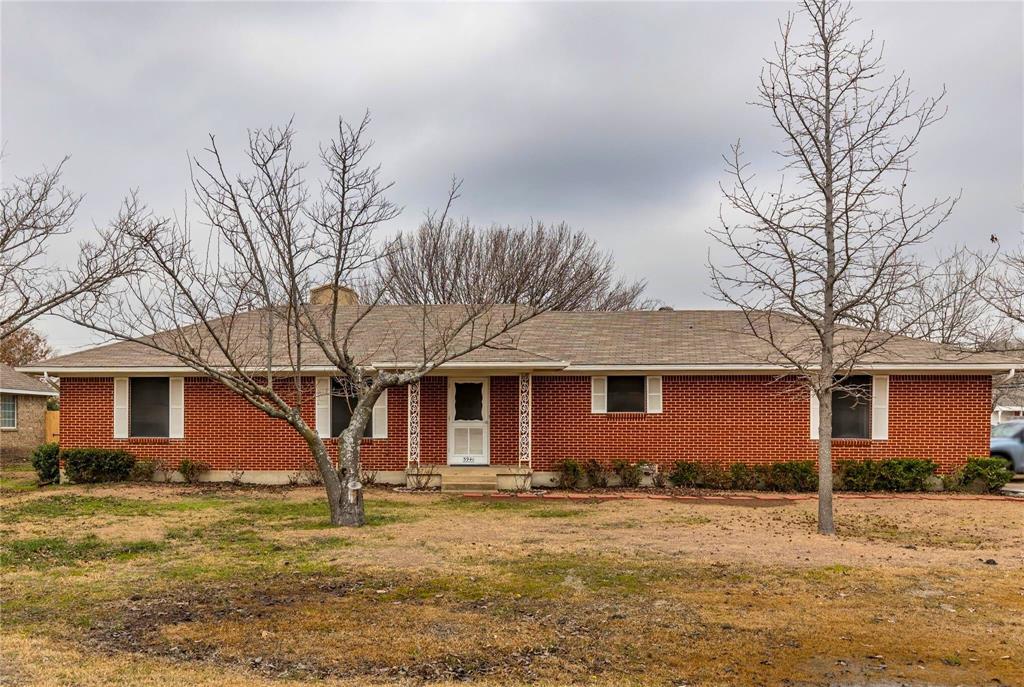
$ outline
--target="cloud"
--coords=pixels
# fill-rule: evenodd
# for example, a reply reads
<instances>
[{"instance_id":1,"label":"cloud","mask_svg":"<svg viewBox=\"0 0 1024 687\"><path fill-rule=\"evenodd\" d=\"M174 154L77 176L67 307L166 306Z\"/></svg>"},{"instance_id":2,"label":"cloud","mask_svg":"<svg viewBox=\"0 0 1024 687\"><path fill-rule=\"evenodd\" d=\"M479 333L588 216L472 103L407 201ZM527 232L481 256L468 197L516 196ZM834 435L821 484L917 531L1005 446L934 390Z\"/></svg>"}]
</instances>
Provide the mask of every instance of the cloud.
<instances>
[{"instance_id":1,"label":"cloud","mask_svg":"<svg viewBox=\"0 0 1024 687\"><path fill-rule=\"evenodd\" d=\"M652 295L680 307L708 306L705 229L716 220L722 153L739 137L765 180L778 174L778 136L762 113L750 106L763 57L770 53L786 3L692 3L649 4L378 4L218 3L10 4L3 7L0 127L7 147L4 174L23 173L72 153L67 182L88 195L82 220L105 221L127 189L137 187L159 213L181 212L187 184L186 151L199 152L211 131L236 161L247 129L296 119L302 153L313 157L318 141L331 137L339 114L353 119L372 109L377 157L395 183L395 200L408 209L396 227L415 224L424 209L439 204L452 174L466 179L459 210L479 222L565 221L587 230L614 252L626 272L649 279ZM982 240L994 232L1012 241L1021 226L1022 155L1022 6L1014 3L858 3L854 11L886 42L887 64L907 71L922 96L948 87L949 117L927 134L921 146L913 188L922 198L964 191L963 203L935 244ZM44 325L63 349L89 343L91 335L51 320Z\"/></svg>"}]
</instances>

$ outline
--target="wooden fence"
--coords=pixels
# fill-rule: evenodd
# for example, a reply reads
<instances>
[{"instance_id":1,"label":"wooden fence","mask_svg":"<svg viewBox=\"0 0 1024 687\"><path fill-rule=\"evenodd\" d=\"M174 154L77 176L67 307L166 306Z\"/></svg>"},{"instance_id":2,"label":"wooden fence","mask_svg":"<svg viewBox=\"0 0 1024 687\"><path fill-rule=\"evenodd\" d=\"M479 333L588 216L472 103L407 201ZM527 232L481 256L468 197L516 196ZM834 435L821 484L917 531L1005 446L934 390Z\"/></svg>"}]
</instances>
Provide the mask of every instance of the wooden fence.
<instances>
[{"instance_id":1,"label":"wooden fence","mask_svg":"<svg viewBox=\"0 0 1024 687\"><path fill-rule=\"evenodd\" d=\"M46 442L59 442L60 414L60 410L47 410L45 417L45 430Z\"/></svg>"}]
</instances>

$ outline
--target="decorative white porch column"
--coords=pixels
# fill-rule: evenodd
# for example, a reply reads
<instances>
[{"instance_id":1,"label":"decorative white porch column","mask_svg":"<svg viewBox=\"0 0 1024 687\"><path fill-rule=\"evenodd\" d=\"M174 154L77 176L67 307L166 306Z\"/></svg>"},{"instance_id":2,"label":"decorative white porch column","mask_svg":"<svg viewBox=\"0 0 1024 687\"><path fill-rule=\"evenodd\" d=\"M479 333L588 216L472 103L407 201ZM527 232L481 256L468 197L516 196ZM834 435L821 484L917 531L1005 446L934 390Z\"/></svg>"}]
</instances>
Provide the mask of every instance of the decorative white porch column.
<instances>
[{"instance_id":1,"label":"decorative white porch column","mask_svg":"<svg viewBox=\"0 0 1024 687\"><path fill-rule=\"evenodd\" d=\"M532 418L532 374L520 374L519 379L519 421L518 462L520 467L530 467L532 463L532 449L531 440Z\"/></svg>"},{"instance_id":2,"label":"decorative white porch column","mask_svg":"<svg viewBox=\"0 0 1024 687\"><path fill-rule=\"evenodd\" d=\"M420 380L409 383L407 392L408 406L407 420L408 428L408 466L413 467L418 467L420 462Z\"/></svg>"}]
</instances>

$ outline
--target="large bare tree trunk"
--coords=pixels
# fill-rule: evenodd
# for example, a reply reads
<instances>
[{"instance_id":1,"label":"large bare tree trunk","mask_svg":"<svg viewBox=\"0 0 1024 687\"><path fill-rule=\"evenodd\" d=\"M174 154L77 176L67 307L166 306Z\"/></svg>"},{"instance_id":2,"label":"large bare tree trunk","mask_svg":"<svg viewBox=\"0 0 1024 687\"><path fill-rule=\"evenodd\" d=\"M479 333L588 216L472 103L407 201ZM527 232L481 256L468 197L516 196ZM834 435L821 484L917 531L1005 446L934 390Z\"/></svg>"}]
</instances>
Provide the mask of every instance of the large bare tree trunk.
<instances>
[{"instance_id":1,"label":"large bare tree trunk","mask_svg":"<svg viewBox=\"0 0 1024 687\"><path fill-rule=\"evenodd\" d=\"M342 434L339 440L339 465L338 474L340 490L336 500L332 495L332 524L344 526L358 527L365 524L365 517L363 505L363 490L360 481L360 441L357 437L361 437L363 433L361 427L357 434L351 425Z\"/></svg>"}]
</instances>

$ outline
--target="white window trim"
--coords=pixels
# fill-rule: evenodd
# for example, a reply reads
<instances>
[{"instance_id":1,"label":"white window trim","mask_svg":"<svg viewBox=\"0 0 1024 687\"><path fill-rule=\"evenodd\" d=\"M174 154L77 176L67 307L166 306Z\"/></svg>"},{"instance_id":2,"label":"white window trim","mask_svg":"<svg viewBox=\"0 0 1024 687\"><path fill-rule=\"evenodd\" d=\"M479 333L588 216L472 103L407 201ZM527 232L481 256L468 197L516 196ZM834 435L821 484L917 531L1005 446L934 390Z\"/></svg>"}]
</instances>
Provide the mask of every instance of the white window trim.
<instances>
[{"instance_id":1,"label":"white window trim","mask_svg":"<svg viewBox=\"0 0 1024 687\"><path fill-rule=\"evenodd\" d=\"M131 379L152 376L114 377L113 410L113 439L138 439L142 440L159 439L184 439L185 396L184 391L184 377L166 377L168 381L168 431L166 436L142 437L136 437L131 434L130 414L131 404ZM175 398L180 397L180 401Z\"/></svg>"},{"instance_id":2,"label":"white window trim","mask_svg":"<svg viewBox=\"0 0 1024 687\"><path fill-rule=\"evenodd\" d=\"M870 424L870 436L873 441L887 441L889 424L889 392L890 378L886 375L874 375L872 379L872 394Z\"/></svg>"},{"instance_id":3,"label":"white window trim","mask_svg":"<svg viewBox=\"0 0 1024 687\"><path fill-rule=\"evenodd\" d=\"M116 439L128 439L130 431L129 421L130 403L129 397L130 391L130 378L126 377L121 377L113 379L113 437Z\"/></svg>"},{"instance_id":4,"label":"white window trim","mask_svg":"<svg viewBox=\"0 0 1024 687\"><path fill-rule=\"evenodd\" d=\"M0 424L0 430L7 431L16 431L18 428L18 411L19 405L18 396L15 394L3 394L4 398L9 398L13 401L14 409L14 425L4 425Z\"/></svg>"},{"instance_id":5,"label":"white window trim","mask_svg":"<svg viewBox=\"0 0 1024 687\"><path fill-rule=\"evenodd\" d=\"M850 439L840 439L840 441L846 440L859 441L888 441L889 393L890 375L871 375L872 382L871 391L869 425L869 436L864 438ZM816 441L820 438L818 436L820 420L818 398L809 388L809 439Z\"/></svg>"},{"instance_id":6,"label":"white window trim","mask_svg":"<svg viewBox=\"0 0 1024 687\"><path fill-rule=\"evenodd\" d=\"M607 376L591 376L591 414L607 414Z\"/></svg>"},{"instance_id":7,"label":"white window trim","mask_svg":"<svg viewBox=\"0 0 1024 687\"><path fill-rule=\"evenodd\" d=\"M180 439L184 438L185 401L185 386L183 377L170 377L168 387L169 397L168 416L168 438L175 439Z\"/></svg>"},{"instance_id":8,"label":"white window trim","mask_svg":"<svg viewBox=\"0 0 1024 687\"><path fill-rule=\"evenodd\" d=\"M372 408L371 425L373 436L368 438L375 439L387 439L388 435L388 389L384 389Z\"/></svg>"},{"instance_id":9,"label":"white window trim","mask_svg":"<svg viewBox=\"0 0 1024 687\"><path fill-rule=\"evenodd\" d=\"M332 376L316 378L316 430L321 438L338 438L332 436L334 394L331 390L331 384ZM388 389L384 389L373 406L371 413L370 428L373 436L364 436L363 439L375 440L388 438Z\"/></svg>"},{"instance_id":10,"label":"white window trim","mask_svg":"<svg viewBox=\"0 0 1024 687\"><path fill-rule=\"evenodd\" d=\"M663 411L663 378L660 376L647 376L645 379L645 412L651 414L661 414Z\"/></svg>"},{"instance_id":11,"label":"white window trim","mask_svg":"<svg viewBox=\"0 0 1024 687\"><path fill-rule=\"evenodd\" d=\"M623 414L659 414L663 412L663 377L656 375L652 376L640 375L618 375L616 376L644 377L644 409L637 411L607 411L608 393L608 376L591 376L591 413L616 415ZM651 387L656 387L658 391L653 391Z\"/></svg>"}]
</instances>

